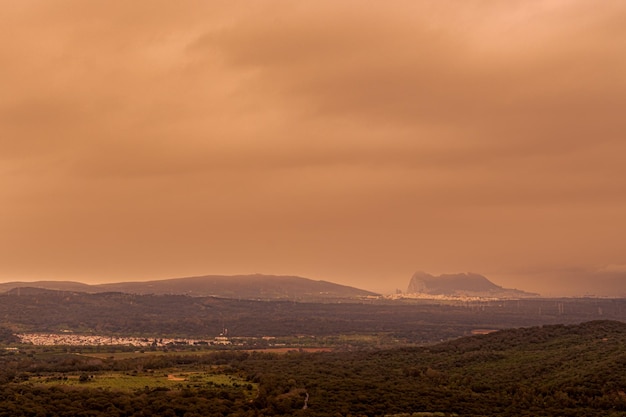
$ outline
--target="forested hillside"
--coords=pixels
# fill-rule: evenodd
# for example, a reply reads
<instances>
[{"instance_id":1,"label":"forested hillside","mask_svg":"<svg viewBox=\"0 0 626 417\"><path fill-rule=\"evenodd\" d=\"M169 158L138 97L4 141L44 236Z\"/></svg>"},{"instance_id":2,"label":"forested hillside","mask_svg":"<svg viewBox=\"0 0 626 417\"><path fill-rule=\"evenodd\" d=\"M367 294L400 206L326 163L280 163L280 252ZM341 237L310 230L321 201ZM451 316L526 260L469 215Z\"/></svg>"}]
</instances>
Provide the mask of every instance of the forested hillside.
<instances>
[{"instance_id":1,"label":"forested hillside","mask_svg":"<svg viewBox=\"0 0 626 417\"><path fill-rule=\"evenodd\" d=\"M53 351L30 348L20 353L7 351L0 356L0 417L64 415L69 416L252 416L295 415L300 416L359 416L407 415L508 416L626 416L626 324L612 321L595 321L571 326L560 325L506 330L487 335L468 337L432 346L371 351L274 354L244 351L226 351L209 353L111 354L84 353L77 355L61 350Z\"/></svg>"}]
</instances>

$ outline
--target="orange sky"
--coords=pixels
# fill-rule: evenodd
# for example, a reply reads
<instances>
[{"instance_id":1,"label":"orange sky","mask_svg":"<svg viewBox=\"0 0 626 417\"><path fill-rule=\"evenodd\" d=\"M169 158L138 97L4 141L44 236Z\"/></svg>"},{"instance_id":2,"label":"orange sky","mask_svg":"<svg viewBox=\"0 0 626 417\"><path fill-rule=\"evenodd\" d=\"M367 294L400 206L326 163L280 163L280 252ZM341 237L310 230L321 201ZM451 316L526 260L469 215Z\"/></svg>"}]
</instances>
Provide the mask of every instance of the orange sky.
<instances>
[{"instance_id":1,"label":"orange sky","mask_svg":"<svg viewBox=\"0 0 626 417\"><path fill-rule=\"evenodd\" d=\"M544 278L554 271L626 270L626 109L626 1L462 1L191 1L26 0L2 3L0 27L0 281L62 279L96 282L166 278L191 275L252 273L293 274L381 291L404 290L413 271L483 273L498 284L542 293L567 289L567 277Z\"/></svg>"}]
</instances>

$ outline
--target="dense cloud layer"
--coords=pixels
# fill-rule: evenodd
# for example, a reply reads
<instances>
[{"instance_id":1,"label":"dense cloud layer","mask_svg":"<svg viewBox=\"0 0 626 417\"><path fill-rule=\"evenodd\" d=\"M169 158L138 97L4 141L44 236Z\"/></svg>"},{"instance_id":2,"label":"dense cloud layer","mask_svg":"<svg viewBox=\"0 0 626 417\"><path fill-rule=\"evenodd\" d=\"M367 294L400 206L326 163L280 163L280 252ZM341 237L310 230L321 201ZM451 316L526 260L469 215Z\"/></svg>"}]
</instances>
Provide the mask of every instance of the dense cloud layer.
<instances>
[{"instance_id":1,"label":"dense cloud layer","mask_svg":"<svg viewBox=\"0 0 626 417\"><path fill-rule=\"evenodd\" d=\"M379 290L403 289L415 269L438 273L470 270L486 274L497 283L533 291L554 291L564 280L534 279L535 273L571 268L591 270L626 264L621 245L626 229L626 119L622 114L626 104L626 4L620 1L518 1L496 2L400 1L391 3L266 1L250 3L181 1L181 2L30 1L5 4L0 20L0 150L0 276L1 280L58 278L94 281L165 277L207 273L255 272L297 274Z\"/></svg>"}]
</instances>

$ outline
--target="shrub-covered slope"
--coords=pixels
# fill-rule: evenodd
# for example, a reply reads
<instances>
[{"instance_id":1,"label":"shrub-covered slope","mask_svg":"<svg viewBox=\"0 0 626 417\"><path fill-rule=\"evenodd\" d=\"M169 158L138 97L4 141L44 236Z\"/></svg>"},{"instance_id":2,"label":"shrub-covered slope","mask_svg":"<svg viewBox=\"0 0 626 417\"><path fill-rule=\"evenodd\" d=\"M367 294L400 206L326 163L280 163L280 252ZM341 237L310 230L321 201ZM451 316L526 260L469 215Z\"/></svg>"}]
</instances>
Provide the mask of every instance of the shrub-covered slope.
<instances>
[{"instance_id":1,"label":"shrub-covered slope","mask_svg":"<svg viewBox=\"0 0 626 417\"><path fill-rule=\"evenodd\" d=\"M284 390L296 387L305 388L310 396L308 405L314 415L323 415L330 410L340 413L374 415L422 412L441 412L466 416L626 416L626 324L620 322L596 321L579 325L567 326L558 325L502 331L487 335L464 338L430 347L392 350L368 353L321 355L298 355L276 358L274 362L249 360L245 364L247 370L268 386L278 386ZM277 409L287 405L279 403ZM280 386L279 380L288 386Z\"/></svg>"},{"instance_id":2,"label":"shrub-covered slope","mask_svg":"<svg viewBox=\"0 0 626 417\"><path fill-rule=\"evenodd\" d=\"M502 331L488 335L468 337L428 347L370 351L273 354L241 351L226 351L200 354L160 353L113 357L75 355L70 352L30 349L31 353L8 351L0 355L0 417L61 415L70 416L138 416L145 415L193 416L210 415L239 416L361 416L406 415L507 416L626 416L626 324L612 321L596 321L572 326L557 325ZM178 388L100 389L96 383L67 386L63 381L86 372L95 380L111 373L148 380L155 375L194 375L200 372L221 373L243 383L221 385L183 381ZM42 377L47 384L37 383Z\"/></svg>"}]
</instances>

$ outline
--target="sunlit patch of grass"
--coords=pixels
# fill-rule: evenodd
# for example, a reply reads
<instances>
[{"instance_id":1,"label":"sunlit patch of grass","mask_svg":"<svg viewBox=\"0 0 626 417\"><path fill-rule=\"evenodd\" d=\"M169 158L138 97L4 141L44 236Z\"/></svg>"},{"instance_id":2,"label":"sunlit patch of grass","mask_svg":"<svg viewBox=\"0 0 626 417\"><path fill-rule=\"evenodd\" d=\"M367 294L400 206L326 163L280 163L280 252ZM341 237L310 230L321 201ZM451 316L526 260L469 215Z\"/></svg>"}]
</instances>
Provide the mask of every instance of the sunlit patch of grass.
<instances>
[{"instance_id":1,"label":"sunlit patch of grass","mask_svg":"<svg viewBox=\"0 0 626 417\"><path fill-rule=\"evenodd\" d=\"M203 372L183 372L172 370L163 370L163 372L155 373L141 373L135 374L121 373L67 374L60 374L41 376L32 376L26 383L61 386L71 386L89 388L128 391L143 389L151 389L162 388L175 390L186 388L203 388L207 389L232 388L248 391L251 396L257 391L257 385L236 376Z\"/></svg>"}]
</instances>

